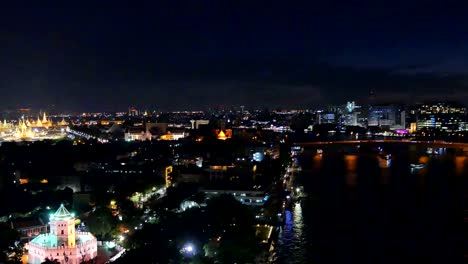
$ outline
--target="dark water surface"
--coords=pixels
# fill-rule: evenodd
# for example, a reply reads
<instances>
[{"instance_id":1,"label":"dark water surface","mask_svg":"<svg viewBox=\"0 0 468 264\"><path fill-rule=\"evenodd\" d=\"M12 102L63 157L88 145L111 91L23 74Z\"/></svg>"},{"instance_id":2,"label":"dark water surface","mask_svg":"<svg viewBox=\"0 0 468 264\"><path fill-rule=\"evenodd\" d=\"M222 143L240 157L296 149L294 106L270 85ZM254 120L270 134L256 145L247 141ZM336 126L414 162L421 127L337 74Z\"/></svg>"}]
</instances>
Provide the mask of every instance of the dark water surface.
<instances>
[{"instance_id":1,"label":"dark water surface","mask_svg":"<svg viewBox=\"0 0 468 264\"><path fill-rule=\"evenodd\" d=\"M391 162L381 161L373 154L363 154L352 156L340 154L309 157L306 165L302 160L303 171L297 178L297 182L303 185L309 196L286 213L286 221L280 234L278 250L278 263L463 263L466 252L466 228L464 224L464 212L466 208L465 195L468 168L466 157L449 154L442 156L422 158L418 160L426 163L426 167L418 172L411 171L410 164L415 160L405 155L394 155Z\"/></svg>"}]
</instances>

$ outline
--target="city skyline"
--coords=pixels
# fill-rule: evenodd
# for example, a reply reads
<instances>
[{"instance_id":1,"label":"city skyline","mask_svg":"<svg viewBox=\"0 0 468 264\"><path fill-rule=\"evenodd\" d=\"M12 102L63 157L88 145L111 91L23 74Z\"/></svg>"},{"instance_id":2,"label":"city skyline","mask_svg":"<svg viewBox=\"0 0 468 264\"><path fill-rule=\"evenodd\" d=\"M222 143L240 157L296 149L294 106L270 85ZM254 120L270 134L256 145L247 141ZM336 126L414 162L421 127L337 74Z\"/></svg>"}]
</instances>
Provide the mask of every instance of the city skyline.
<instances>
[{"instance_id":1,"label":"city skyline","mask_svg":"<svg viewBox=\"0 0 468 264\"><path fill-rule=\"evenodd\" d=\"M436 99L468 102L466 75L468 64L461 59L468 51L462 44L468 21L463 11L468 7L466 3L427 1L394 1L385 4L363 1L322 3L315 1L300 5L274 5L264 6L258 3L220 3L208 1L201 3L172 4L132 8L117 4L76 8L68 4L58 7L32 5L28 7L12 6L4 9L1 18L0 34L5 41L0 44L3 59L0 63L0 87L5 107L39 107L54 104L59 109L74 111L116 111L132 105L169 110L198 109L208 106L239 105L266 107L312 107L325 103L337 104L349 100L366 101L370 90L375 91L377 100L410 102Z\"/></svg>"},{"instance_id":2,"label":"city skyline","mask_svg":"<svg viewBox=\"0 0 468 264\"><path fill-rule=\"evenodd\" d=\"M468 59L468 1L452 0L322 0L269 2L257 1L184 0L180 1L145 1L135 4L128 1L34 2L26 5L16 0L0 8L0 263L60 264L147 263L388 263L457 263L468 260L468 195Z\"/></svg>"}]
</instances>

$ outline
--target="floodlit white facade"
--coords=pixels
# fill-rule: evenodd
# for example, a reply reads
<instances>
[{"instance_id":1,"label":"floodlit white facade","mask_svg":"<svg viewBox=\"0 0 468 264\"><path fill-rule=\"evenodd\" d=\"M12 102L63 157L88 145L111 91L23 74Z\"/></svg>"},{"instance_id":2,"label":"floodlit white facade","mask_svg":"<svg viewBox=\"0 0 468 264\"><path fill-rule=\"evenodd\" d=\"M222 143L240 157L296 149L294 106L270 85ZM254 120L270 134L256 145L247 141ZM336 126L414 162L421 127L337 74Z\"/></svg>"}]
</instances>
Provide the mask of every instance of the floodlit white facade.
<instances>
[{"instance_id":1,"label":"floodlit white facade","mask_svg":"<svg viewBox=\"0 0 468 264\"><path fill-rule=\"evenodd\" d=\"M63 264L76 264L95 258L97 255L97 239L90 232L76 232L75 227L75 220L74 215L70 213L62 204L57 211L51 215L49 224L50 226L50 233L40 235L35 238L29 243L28 254L28 263L35 264L41 263L47 258L52 259L56 259Z\"/></svg>"}]
</instances>

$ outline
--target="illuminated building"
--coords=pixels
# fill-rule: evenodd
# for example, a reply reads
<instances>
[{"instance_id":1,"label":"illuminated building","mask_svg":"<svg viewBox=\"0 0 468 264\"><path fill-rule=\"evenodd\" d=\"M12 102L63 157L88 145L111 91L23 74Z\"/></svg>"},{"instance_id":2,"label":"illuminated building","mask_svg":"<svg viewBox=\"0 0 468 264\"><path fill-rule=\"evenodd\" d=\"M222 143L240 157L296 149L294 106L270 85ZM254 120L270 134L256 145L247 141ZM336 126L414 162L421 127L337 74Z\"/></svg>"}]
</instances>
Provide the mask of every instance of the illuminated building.
<instances>
[{"instance_id":1,"label":"illuminated building","mask_svg":"<svg viewBox=\"0 0 468 264\"><path fill-rule=\"evenodd\" d=\"M251 206L263 206L268 199L267 193L263 190L227 190L209 189L203 191L208 199L214 197L218 196L222 194L229 194L233 196L237 200L243 204Z\"/></svg>"},{"instance_id":2,"label":"illuminated building","mask_svg":"<svg viewBox=\"0 0 468 264\"><path fill-rule=\"evenodd\" d=\"M220 140L226 140L227 138L224 132L222 130L218 133L217 138Z\"/></svg>"},{"instance_id":3,"label":"illuminated building","mask_svg":"<svg viewBox=\"0 0 468 264\"><path fill-rule=\"evenodd\" d=\"M133 107L129 107L128 111L128 115L130 116L134 116L134 117L139 115L139 110L137 108Z\"/></svg>"},{"instance_id":4,"label":"illuminated building","mask_svg":"<svg viewBox=\"0 0 468 264\"><path fill-rule=\"evenodd\" d=\"M8 131L14 128L14 125L10 123L6 123L8 122L5 120L2 122L4 123L0 122L0 131Z\"/></svg>"},{"instance_id":5,"label":"illuminated building","mask_svg":"<svg viewBox=\"0 0 468 264\"><path fill-rule=\"evenodd\" d=\"M464 130L467 122L466 117L466 107L458 103L452 102L435 102L421 105L417 108L416 112L417 126L417 131L425 128L427 129L444 130L449 132L453 131L457 131Z\"/></svg>"},{"instance_id":6,"label":"illuminated building","mask_svg":"<svg viewBox=\"0 0 468 264\"><path fill-rule=\"evenodd\" d=\"M94 259L97 255L97 239L90 232L76 232L75 227L75 220L74 215L70 213L62 204L54 214L51 214L49 223L50 229L50 233L44 234L40 234L29 243L28 252L28 263L37 264L44 262L45 258L56 259L61 263L77 264Z\"/></svg>"},{"instance_id":7,"label":"illuminated building","mask_svg":"<svg viewBox=\"0 0 468 264\"><path fill-rule=\"evenodd\" d=\"M203 125L207 125L209 124L209 120L190 120L191 124L191 129L199 129L199 126Z\"/></svg>"},{"instance_id":8,"label":"illuminated building","mask_svg":"<svg viewBox=\"0 0 468 264\"><path fill-rule=\"evenodd\" d=\"M216 135L218 140L224 140L228 139L232 137L232 131L231 129L219 130L221 129L216 129L215 131L215 135Z\"/></svg>"},{"instance_id":9,"label":"illuminated building","mask_svg":"<svg viewBox=\"0 0 468 264\"><path fill-rule=\"evenodd\" d=\"M166 187L168 187L172 185L172 176L171 176L173 171L173 167L171 166L167 166L165 169L165 177Z\"/></svg>"},{"instance_id":10,"label":"illuminated building","mask_svg":"<svg viewBox=\"0 0 468 264\"><path fill-rule=\"evenodd\" d=\"M411 123L410 124L409 134L410 132L411 134L416 132L417 130L417 123L413 122Z\"/></svg>"},{"instance_id":11,"label":"illuminated building","mask_svg":"<svg viewBox=\"0 0 468 264\"><path fill-rule=\"evenodd\" d=\"M136 128L130 128L126 131L124 136L126 141L139 141L146 140L146 136L145 132L142 128L138 127Z\"/></svg>"},{"instance_id":12,"label":"illuminated building","mask_svg":"<svg viewBox=\"0 0 468 264\"><path fill-rule=\"evenodd\" d=\"M162 140L178 140L184 138L186 135L187 134L183 131L174 131L172 132L168 132L167 134L161 135L159 139Z\"/></svg>"},{"instance_id":13,"label":"illuminated building","mask_svg":"<svg viewBox=\"0 0 468 264\"><path fill-rule=\"evenodd\" d=\"M406 125L406 115L404 109L400 105L390 104L384 104L380 105L372 105L369 107L368 120L368 126L376 126L385 128L398 129L404 129Z\"/></svg>"},{"instance_id":14,"label":"illuminated building","mask_svg":"<svg viewBox=\"0 0 468 264\"><path fill-rule=\"evenodd\" d=\"M44 111L42 118L42 119L39 117L35 120L24 119L24 123L25 123L27 127L36 128L49 128L54 126L52 120L48 118L46 113ZM60 123L61 122L57 123L60 124ZM68 125L68 123L65 124ZM65 122L64 119L63 121Z\"/></svg>"},{"instance_id":15,"label":"illuminated building","mask_svg":"<svg viewBox=\"0 0 468 264\"><path fill-rule=\"evenodd\" d=\"M39 118L36 120L41 122L39 122L37 123L40 123L41 127L47 127L45 128L51 127L53 126L52 121L48 119L46 114L44 111L42 121L39 120ZM39 124L35 124L37 125L35 126L39 126Z\"/></svg>"},{"instance_id":16,"label":"illuminated building","mask_svg":"<svg viewBox=\"0 0 468 264\"><path fill-rule=\"evenodd\" d=\"M226 174L229 169L232 169L236 166L230 165L211 165L213 166L209 166L208 170L209 174L209 180L217 180L225 178Z\"/></svg>"},{"instance_id":17,"label":"illuminated building","mask_svg":"<svg viewBox=\"0 0 468 264\"><path fill-rule=\"evenodd\" d=\"M121 120L100 120L100 124L106 126L111 124L122 125L123 123L123 121Z\"/></svg>"},{"instance_id":18,"label":"illuminated building","mask_svg":"<svg viewBox=\"0 0 468 264\"><path fill-rule=\"evenodd\" d=\"M15 131L13 134L14 137L18 139L27 139L34 138L36 135L37 134L33 131L31 126L28 126L26 121L20 119L17 126Z\"/></svg>"},{"instance_id":19,"label":"illuminated building","mask_svg":"<svg viewBox=\"0 0 468 264\"><path fill-rule=\"evenodd\" d=\"M326 112L320 110L316 112L316 124L331 124L336 123L335 119L335 115L334 113Z\"/></svg>"},{"instance_id":20,"label":"illuminated building","mask_svg":"<svg viewBox=\"0 0 468 264\"><path fill-rule=\"evenodd\" d=\"M155 139L159 136L167 134L168 130L168 123L153 123L147 122L149 123L145 123L144 128L145 126L145 133L147 134L147 138L150 139L154 138Z\"/></svg>"},{"instance_id":21,"label":"illuminated building","mask_svg":"<svg viewBox=\"0 0 468 264\"><path fill-rule=\"evenodd\" d=\"M57 126L65 127L69 125L69 123L65 121L65 120L63 117L61 121L57 123Z\"/></svg>"},{"instance_id":22,"label":"illuminated building","mask_svg":"<svg viewBox=\"0 0 468 264\"><path fill-rule=\"evenodd\" d=\"M27 243L36 236L40 234L47 233L47 225L43 222L44 221L40 218L28 217L30 218L26 218L14 219L10 221L10 224L13 229L17 230L20 235L20 239L23 243Z\"/></svg>"},{"instance_id":23,"label":"illuminated building","mask_svg":"<svg viewBox=\"0 0 468 264\"><path fill-rule=\"evenodd\" d=\"M33 141L47 139L56 139L65 137L64 129L69 124L63 120L55 125L47 116L44 112L42 120L38 117L35 121L24 117L20 118L16 124L8 123L5 119L0 125L0 137L5 141ZM58 130L54 130L57 128L62 128Z\"/></svg>"},{"instance_id":24,"label":"illuminated building","mask_svg":"<svg viewBox=\"0 0 468 264\"><path fill-rule=\"evenodd\" d=\"M339 125L352 126L356 126L360 124L359 119L360 114L361 116L361 106L357 105L354 101L348 101L344 107L338 111L337 115L340 116L338 123Z\"/></svg>"}]
</instances>

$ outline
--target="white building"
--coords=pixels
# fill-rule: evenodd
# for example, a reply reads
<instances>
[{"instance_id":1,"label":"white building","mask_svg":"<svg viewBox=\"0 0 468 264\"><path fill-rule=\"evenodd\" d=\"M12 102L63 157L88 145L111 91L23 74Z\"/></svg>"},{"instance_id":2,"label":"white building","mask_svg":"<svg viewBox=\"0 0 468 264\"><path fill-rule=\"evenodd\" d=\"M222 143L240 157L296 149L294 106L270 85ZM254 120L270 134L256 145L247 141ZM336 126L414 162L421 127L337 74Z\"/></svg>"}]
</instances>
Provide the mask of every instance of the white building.
<instances>
[{"instance_id":1,"label":"white building","mask_svg":"<svg viewBox=\"0 0 468 264\"><path fill-rule=\"evenodd\" d=\"M143 128L138 127L134 128L128 128L124 135L125 141L129 142L130 141L142 141L147 139L147 136Z\"/></svg>"},{"instance_id":2,"label":"white building","mask_svg":"<svg viewBox=\"0 0 468 264\"><path fill-rule=\"evenodd\" d=\"M209 124L209 120L190 120L191 124L191 129L199 129L199 126L202 125L207 125Z\"/></svg>"},{"instance_id":3,"label":"white building","mask_svg":"<svg viewBox=\"0 0 468 264\"><path fill-rule=\"evenodd\" d=\"M269 197L265 191L261 190L209 190L207 189L202 191L205 193L207 199L218 196L222 194L229 194L233 196L237 200L243 204L250 206L263 206Z\"/></svg>"},{"instance_id":4,"label":"white building","mask_svg":"<svg viewBox=\"0 0 468 264\"><path fill-rule=\"evenodd\" d=\"M47 258L52 259L56 259L63 264L77 264L97 257L97 239L90 232L75 232L75 220L74 215L70 213L62 204L56 212L50 216L50 233L40 235L35 238L29 243L28 252L28 263L35 264L41 263Z\"/></svg>"}]
</instances>

